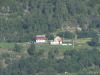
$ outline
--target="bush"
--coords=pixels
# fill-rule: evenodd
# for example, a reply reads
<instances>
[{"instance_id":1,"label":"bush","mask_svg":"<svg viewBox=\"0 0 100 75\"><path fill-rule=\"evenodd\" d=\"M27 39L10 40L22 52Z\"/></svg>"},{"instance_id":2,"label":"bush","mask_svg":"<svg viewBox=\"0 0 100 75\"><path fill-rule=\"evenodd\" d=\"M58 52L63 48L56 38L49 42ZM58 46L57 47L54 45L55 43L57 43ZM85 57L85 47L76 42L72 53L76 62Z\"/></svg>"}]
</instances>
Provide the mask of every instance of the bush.
<instances>
[{"instance_id":1,"label":"bush","mask_svg":"<svg viewBox=\"0 0 100 75\"><path fill-rule=\"evenodd\" d=\"M14 50L15 52L19 52L19 54L22 48L22 46L17 44L15 44Z\"/></svg>"},{"instance_id":2,"label":"bush","mask_svg":"<svg viewBox=\"0 0 100 75\"><path fill-rule=\"evenodd\" d=\"M29 54L29 55L33 55L34 57L35 53L35 45L33 44L31 44L27 51Z\"/></svg>"}]
</instances>

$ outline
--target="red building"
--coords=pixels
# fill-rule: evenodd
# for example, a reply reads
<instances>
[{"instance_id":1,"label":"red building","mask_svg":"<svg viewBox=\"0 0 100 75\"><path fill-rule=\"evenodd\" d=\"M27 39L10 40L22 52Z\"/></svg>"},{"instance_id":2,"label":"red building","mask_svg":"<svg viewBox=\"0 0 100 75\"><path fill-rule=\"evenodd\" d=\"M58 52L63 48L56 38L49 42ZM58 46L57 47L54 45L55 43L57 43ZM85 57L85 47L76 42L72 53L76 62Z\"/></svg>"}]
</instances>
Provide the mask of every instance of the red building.
<instances>
[{"instance_id":1,"label":"red building","mask_svg":"<svg viewBox=\"0 0 100 75\"><path fill-rule=\"evenodd\" d=\"M37 35L36 38L36 43L46 43L47 39L45 35Z\"/></svg>"}]
</instances>

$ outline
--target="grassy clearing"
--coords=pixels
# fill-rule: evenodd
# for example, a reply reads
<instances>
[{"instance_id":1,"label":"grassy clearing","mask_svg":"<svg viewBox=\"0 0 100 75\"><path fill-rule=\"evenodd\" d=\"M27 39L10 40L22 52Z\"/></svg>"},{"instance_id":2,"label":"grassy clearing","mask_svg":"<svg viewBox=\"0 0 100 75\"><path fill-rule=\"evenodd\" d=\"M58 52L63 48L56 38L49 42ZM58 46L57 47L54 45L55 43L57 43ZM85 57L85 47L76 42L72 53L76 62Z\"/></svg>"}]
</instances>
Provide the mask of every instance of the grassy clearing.
<instances>
[{"instance_id":1,"label":"grassy clearing","mask_svg":"<svg viewBox=\"0 0 100 75\"><path fill-rule=\"evenodd\" d=\"M59 56L63 54L65 51L75 49L75 50L88 49L92 49L92 46L89 46L86 42L91 40L88 39L79 39L75 40L75 45L73 49L73 46L67 46L61 45L57 45L43 44L34 44L36 45L36 49L37 51L42 50L46 53L46 55L45 53L46 56L48 51L57 49L58 51L59 49ZM27 50L29 47L31 43L29 42L25 42L21 43L17 43L22 46L21 53L19 54L23 55L27 55ZM15 43L0 43L0 48L11 50L13 50L14 46L15 48ZM99 46L98 48L100 49Z\"/></svg>"},{"instance_id":2,"label":"grassy clearing","mask_svg":"<svg viewBox=\"0 0 100 75\"><path fill-rule=\"evenodd\" d=\"M60 45L56 45L44 44L36 44L36 50L43 50L47 51L53 49L51 50L56 49L63 51L61 52L72 49L72 46L66 46Z\"/></svg>"},{"instance_id":3,"label":"grassy clearing","mask_svg":"<svg viewBox=\"0 0 100 75\"><path fill-rule=\"evenodd\" d=\"M9 49L13 49L14 48L16 43L0 43L0 48ZM18 44L21 46L24 44L22 43ZM25 48L27 47L26 45Z\"/></svg>"},{"instance_id":4,"label":"grassy clearing","mask_svg":"<svg viewBox=\"0 0 100 75\"><path fill-rule=\"evenodd\" d=\"M69 46L63 45L56 45L44 44L36 44L36 50L43 50L48 51L52 49L57 49L61 51L62 52L67 51L65 50L70 50L74 49L79 50L77 49L87 48L91 49L92 47L85 43L75 43L74 48L73 45Z\"/></svg>"},{"instance_id":5,"label":"grassy clearing","mask_svg":"<svg viewBox=\"0 0 100 75\"><path fill-rule=\"evenodd\" d=\"M15 45L14 43L0 43L0 48L9 49L13 49Z\"/></svg>"},{"instance_id":6,"label":"grassy clearing","mask_svg":"<svg viewBox=\"0 0 100 75\"><path fill-rule=\"evenodd\" d=\"M47 52L51 50L59 50L59 54L60 53L59 55L62 55L65 51L72 49L72 46L68 46L56 45L44 44L36 44L36 50L45 50L43 51Z\"/></svg>"},{"instance_id":7,"label":"grassy clearing","mask_svg":"<svg viewBox=\"0 0 100 75\"><path fill-rule=\"evenodd\" d=\"M90 39L79 39L75 40L75 43L81 43L79 44L86 43L89 41L90 41Z\"/></svg>"},{"instance_id":8,"label":"grassy clearing","mask_svg":"<svg viewBox=\"0 0 100 75\"><path fill-rule=\"evenodd\" d=\"M49 51L52 50L58 50L59 52L60 53L56 56L62 56L65 51L72 50L73 48L73 46L68 46L60 45L56 45L44 44L34 44L36 45L36 49L37 51L42 50L44 51L44 56L47 56Z\"/></svg>"},{"instance_id":9,"label":"grassy clearing","mask_svg":"<svg viewBox=\"0 0 100 75\"><path fill-rule=\"evenodd\" d=\"M91 46L87 46L89 45L85 43L83 44L79 44L74 46L74 49L73 46L69 46L61 45L57 45L43 44L36 44L36 50L42 50L47 53L48 51L53 50L59 50L59 55L57 56L62 56L64 52L70 50L75 49L76 50L89 49L89 50L93 48ZM43 55L46 56L47 56L47 54Z\"/></svg>"}]
</instances>

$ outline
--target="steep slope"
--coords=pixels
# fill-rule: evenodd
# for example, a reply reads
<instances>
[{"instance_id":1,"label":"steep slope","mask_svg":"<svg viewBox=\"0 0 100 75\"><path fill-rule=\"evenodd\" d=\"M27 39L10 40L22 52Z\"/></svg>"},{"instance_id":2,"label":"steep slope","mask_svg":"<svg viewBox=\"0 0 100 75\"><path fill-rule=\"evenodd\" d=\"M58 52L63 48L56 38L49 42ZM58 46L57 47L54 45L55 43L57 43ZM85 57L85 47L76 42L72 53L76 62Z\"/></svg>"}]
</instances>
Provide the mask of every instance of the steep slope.
<instances>
[{"instance_id":1,"label":"steep slope","mask_svg":"<svg viewBox=\"0 0 100 75\"><path fill-rule=\"evenodd\" d=\"M50 32L55 32L57 28L61 29L62 27L66 29L67 29L68 25L70 27L75 27L80 26L82 28L86 28L89 24L89 17L95 16L95 17L100 15L100 9L99 0L96 0L95 2L92 0L58 0L2 0L0 2L0 41L3 41L3 38L5 38L5 41L10 42L16 42L27 41L32 40L35 35L38 34L46 34Z\"/></svg>"}]
</instances>

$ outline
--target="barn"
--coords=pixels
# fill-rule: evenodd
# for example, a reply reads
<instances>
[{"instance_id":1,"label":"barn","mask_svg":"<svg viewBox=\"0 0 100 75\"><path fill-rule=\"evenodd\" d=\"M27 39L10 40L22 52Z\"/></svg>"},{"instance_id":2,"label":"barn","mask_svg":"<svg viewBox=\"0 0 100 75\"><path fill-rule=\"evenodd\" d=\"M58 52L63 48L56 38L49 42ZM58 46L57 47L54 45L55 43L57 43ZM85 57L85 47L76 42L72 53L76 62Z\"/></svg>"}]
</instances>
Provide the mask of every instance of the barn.
<instances>
[{"instance_id":1,"label":"barn","mask_svg":"<svg viewBox=\"0 0 100 75\"><path fill-rule=\"evenodd\" d=\"M36 38L36 43L46 43L47 41L47 39L45 35L37 35Z\"/></svg>"}]
</instances>

